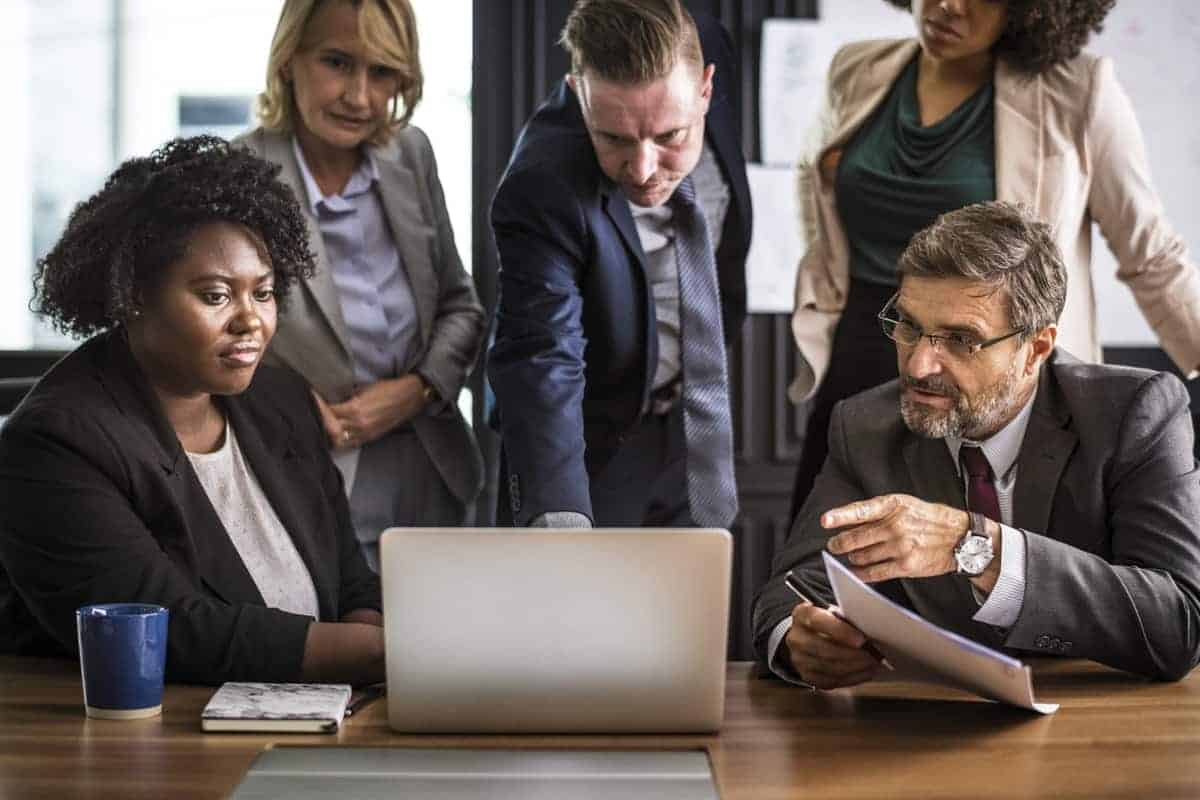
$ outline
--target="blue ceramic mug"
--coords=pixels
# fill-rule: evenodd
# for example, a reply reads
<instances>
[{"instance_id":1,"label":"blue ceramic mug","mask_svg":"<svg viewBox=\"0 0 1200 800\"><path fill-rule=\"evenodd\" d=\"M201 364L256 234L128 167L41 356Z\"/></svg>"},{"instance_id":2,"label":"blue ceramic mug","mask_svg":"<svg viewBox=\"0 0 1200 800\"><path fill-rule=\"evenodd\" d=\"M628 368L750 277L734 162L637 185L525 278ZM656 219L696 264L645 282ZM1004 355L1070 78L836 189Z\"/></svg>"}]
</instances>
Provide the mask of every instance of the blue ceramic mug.
<instances>
[{"instance_id":1,"label":"blue ceramic mug","mask_svg":"<svg viewBox=\"0 0 1200 800\"><path fill-rule=\"evenodd\" d=\"M137 603L113 603L83 606L77 610L77 632L86 712L88 716L107 719L133 719L158 715L161 710L167 643L168 610L160 606Z\"/></svg>"}]
</instances>

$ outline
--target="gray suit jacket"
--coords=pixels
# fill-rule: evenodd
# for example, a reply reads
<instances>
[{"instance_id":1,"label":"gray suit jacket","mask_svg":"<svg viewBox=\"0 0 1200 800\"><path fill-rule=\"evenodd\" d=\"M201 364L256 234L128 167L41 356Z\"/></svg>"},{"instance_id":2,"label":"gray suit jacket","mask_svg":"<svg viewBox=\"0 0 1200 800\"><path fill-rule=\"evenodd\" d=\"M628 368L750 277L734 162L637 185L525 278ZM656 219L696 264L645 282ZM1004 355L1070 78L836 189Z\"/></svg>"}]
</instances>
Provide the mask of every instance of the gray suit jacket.
<instances>
[{"instance_id":1,"label":"gray suit jacket","mask_svg":"<svg viewBox=\"0 0 1200 800\"><path fill-rule=\"evenodd\" d=\"M482 461L471 430L458 411L455 401L476 361L484 337L485 317L472 283L459 258L429 140L421 130L410 125L400 130L387 146L372 149L380 172L379 190L391 231L411 284L419 318L420 356L413 369L434 386L446 403L412 420L416 433L449 489L465 504L472 502L482 487ZM258 128L233 140L282 168L280 178L295 191L309 226L311 248L316 255L317 273L292 294L269 350L272 359L297 371L330 403L345 400L352 394L355 380L347 330L316 218L306 202L303 179L289 137ZM343 471L352 477L357 467L357 449L338 459Z\"/></svg>"},{"instance_id":2,"label":"gray suit jacket","mask_svg":"<svg viewBox=\"0 0 1200 800\"><path fill-rule=\"evenodd\" d=\"M978 607L966 578L955 575L884 582L875 587L939 625L998 649L1081 657L1154 678L1179 679L1200 661L1200 474L1192 454L1193 432L1184 385L1171 374L1082 363L1060 350L1044 365L1025 438L1019 454L1013 508L1014 526L1024 531L1027 543L1025 601L1017 622L1005 632L971 620ZM810 585L829 590L820 555L831 535L818 525L821 512L848 502L889 493L907 493L927 501L964 508L964 490L944 441L919 437L908 430L900 416L897 380L842 401L832 413L827 461L774 564L774 575L756 599L754 614L755 648L764 661L770 632L791 612L796 600L782 583L787 569L798 568Z\"/></svg>"}]
</instances>

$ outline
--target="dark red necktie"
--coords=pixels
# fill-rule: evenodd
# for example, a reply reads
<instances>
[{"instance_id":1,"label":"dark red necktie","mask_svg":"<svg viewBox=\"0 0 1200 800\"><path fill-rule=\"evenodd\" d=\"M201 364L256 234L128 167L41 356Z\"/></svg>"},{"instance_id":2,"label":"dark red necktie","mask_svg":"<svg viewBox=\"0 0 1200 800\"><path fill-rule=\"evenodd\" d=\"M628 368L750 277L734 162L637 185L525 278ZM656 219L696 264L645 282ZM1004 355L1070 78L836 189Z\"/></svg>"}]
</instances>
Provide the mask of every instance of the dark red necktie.
<instances>
[{"instance_id":1,"label":"dark red necktie","mask_svg":"<svg viewBox=\"0 0 1200 800\"><path fill-rule=\"evenodd\" d=\"M960 457L968 476L967 491L967 502L969 510L977 512L997 522L1002 522L999 501L993 479L993 474L987 458L979 447L964 446L960 447Z\"/></svg>"}]
</instances>

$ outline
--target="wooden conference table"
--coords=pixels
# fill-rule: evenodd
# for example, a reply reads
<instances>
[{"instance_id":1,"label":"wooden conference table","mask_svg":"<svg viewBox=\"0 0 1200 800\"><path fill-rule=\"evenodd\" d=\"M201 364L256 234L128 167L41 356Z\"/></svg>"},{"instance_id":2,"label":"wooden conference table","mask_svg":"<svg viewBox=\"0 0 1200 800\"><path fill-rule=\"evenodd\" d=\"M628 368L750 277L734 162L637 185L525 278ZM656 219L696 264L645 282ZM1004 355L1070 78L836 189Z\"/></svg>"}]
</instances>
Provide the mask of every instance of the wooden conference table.
<instances>
[{"instance_id":1,"label":"wooden conference table","mask_svg":"<svg viewBox=\"0 0 1200 800\"><path fill-rule=\"evenodd\" d=\"M203 687L169 685L161 718L124 722L85 719L77 667L65 661L0 657L0 797L215 798L230 794L258 752L272 743L294 745L588 748L691 748L708 750L723 800L787 798L867 798L1200 797L1200 670L1177 684L1155 684L1080 661L1034 661L1038 699L1063 704L1056 715L1043 717L933 688L894 682L815 694L754 677L749 664L730 664L725 726L717 736L399 736L388 730L384 700L348 719L338 735L214 735L199 731L199 713L213 690Z\"/></svg>"}]
</instances>

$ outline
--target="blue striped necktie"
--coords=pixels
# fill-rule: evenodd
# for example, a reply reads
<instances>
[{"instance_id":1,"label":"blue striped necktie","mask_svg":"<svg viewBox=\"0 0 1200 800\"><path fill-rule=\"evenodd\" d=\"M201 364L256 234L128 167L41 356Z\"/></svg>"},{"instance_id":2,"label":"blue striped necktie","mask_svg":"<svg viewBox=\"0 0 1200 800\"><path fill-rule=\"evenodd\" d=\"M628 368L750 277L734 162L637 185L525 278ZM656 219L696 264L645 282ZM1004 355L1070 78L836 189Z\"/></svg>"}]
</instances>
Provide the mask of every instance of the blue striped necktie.
<instances>
[{"instance_id":1,"label":"blue striped necktie","mask_svg":"<svg viewBox=\"0 0 1200 800\"><path fill-rule=\"evenodd\" d=\"M682 402L686 449L688 503L693 522L700 527L730 527L737 513L738 506L733 459L733 441L722 318L714 255L702 209L698 206L692 181L689 176L680 183L669 202L673 211L680 305L680 331L683 381Z\"/></svg>"}]
</instances>

